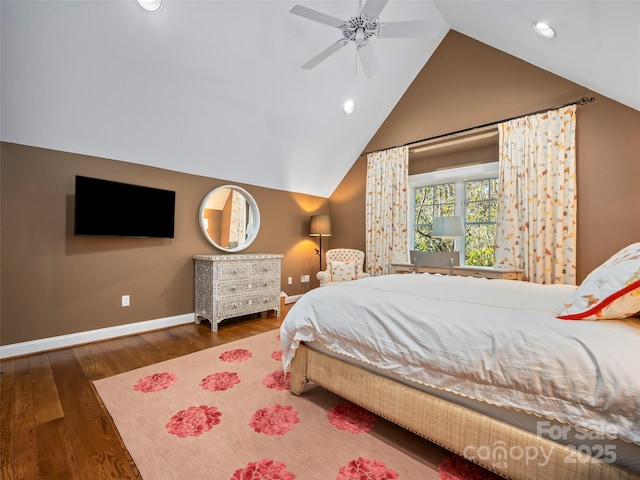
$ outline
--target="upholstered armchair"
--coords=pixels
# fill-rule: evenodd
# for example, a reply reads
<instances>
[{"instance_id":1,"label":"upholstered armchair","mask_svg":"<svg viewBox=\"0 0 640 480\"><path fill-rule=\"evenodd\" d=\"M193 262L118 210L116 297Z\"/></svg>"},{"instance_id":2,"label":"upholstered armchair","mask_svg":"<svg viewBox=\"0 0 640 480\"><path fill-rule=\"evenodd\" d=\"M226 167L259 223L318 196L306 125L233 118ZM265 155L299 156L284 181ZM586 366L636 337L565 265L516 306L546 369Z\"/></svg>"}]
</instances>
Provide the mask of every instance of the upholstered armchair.
<instances>
[{"instance_id":1,"label":"upholstered armchair","mask_svg":"<svg viewBox=\"0 0 640 480\"><path fill-rule=\"evenodd\" d=\"M363 271L365 255L362 251L354 249L331 249L326 251L325 255L326 263L326 270L317 273L317 277L320 282L321 287L329 284L359 279L370 276Z\"/></svg>"}]
</instances>

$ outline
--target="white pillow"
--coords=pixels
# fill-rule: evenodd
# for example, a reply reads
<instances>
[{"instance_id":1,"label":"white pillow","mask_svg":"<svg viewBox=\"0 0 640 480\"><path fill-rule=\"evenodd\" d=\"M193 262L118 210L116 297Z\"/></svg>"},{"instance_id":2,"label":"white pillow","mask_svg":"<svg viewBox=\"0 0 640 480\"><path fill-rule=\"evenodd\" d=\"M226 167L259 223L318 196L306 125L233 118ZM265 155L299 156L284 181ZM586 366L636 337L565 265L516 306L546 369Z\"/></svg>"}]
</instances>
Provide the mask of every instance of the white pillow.
<instances>
[{"instance_id":1,"label":"white pillow","mask_svg":"<svg viewBox=\"0 0 640 480\"><path fill-rule=\"evenodd\" d=\"M345 262L339 261L331 261L330 264L331 278L332 282L337 282L355 280L356 278L356 261L349 261Z\"/></svg>"},{"instance_id":2,"label":"white pillow","mask_svg":"<svg viewBox=\"0 0 640 480\"><path fill-rule=\"evenodd\" d=\"M621 250L589 274L578 288L574 291L565 304L565 308L557 318L571 320L594 320L624 318L633 316L640 312L640 242L631 245Z\"/></svg>"}]
</instances>

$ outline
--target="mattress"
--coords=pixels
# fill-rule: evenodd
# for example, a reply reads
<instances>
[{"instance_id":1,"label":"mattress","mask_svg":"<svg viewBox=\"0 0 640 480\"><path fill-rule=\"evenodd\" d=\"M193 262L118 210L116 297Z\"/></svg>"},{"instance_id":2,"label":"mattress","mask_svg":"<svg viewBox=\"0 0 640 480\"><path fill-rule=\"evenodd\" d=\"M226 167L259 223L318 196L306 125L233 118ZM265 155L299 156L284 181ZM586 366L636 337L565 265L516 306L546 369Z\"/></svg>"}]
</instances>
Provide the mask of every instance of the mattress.
<instances>
[{"instance_id":1,"label":"mattress","mask_svg":"<svg viewBox=\"0 0 640 480\"><path fill-rule=\"evenodd\" d=\"M423 274L374 277L316 289L306 294L292 307L281 327L284 368L288 368L299 342L317 342L326 350L376 368L387 374L421 386L457 403L474 405L472 409L485 413L493 409L530 419L527 429L564 442L592 441L590 449L616 441L616 449L593 453L608 461L612 454L619 460L623 449L637 454L640 441L640 383L635 372L640 358L640 320L574 321L559 320L557 316L575 287L543 285L520 282Z\"/></svg>"}]
</instances>

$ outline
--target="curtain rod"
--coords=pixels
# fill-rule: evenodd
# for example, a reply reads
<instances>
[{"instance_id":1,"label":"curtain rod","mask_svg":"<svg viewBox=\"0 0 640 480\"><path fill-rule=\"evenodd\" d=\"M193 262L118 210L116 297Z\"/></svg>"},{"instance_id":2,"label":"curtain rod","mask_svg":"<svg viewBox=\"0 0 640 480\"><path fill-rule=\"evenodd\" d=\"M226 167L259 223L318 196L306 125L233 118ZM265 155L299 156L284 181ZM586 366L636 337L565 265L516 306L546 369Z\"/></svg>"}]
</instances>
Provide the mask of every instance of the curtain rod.
<instances>
[{"instance_id":1,"label":"curtain rod","mask_svg":"<svg viewBox=\"0 0 640 480\"><path fill-rule=\"evenodd\" d=\"M376 150L368 152L364 152L360 155L365 155L376 152L389 149L415 145L445 137L457 135L468 132L473 130L480 129L492 126L526 116L538 114L565 107L574 104L579 105L585 105L596 100L595 97L588 97L584 96L578 100L566 103L565 104L539 110L525 114L504 119L485 124L467 128L452 132L438 135L420 140L410 142L392 147L388 147L380 150Z\"/></svg>"}]
</instances>

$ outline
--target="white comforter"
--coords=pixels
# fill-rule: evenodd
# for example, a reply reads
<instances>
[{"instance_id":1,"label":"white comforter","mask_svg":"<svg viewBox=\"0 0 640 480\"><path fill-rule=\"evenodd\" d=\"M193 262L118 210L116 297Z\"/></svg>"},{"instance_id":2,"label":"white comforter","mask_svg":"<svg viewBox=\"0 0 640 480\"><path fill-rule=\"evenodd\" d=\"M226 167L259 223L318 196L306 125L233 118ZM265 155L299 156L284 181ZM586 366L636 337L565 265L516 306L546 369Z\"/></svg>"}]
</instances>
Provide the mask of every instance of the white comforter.
<instances>
[{"instance_id":1,"label":"white comforter","mask_svg":"<svg viewBox=\"0 0 640 480\"><path fill-rule=\"evenodd\" d=\"M521 410L640 444L640 320L570 321L555 318L575 287L540 285L524 282L422 274L373 277L312 290L303 296L291 309L281 327L284 369L288 368L299 343L315 341L332 351L378 367L416 382L500 406Z\"/></svg>"}]
</instances>

